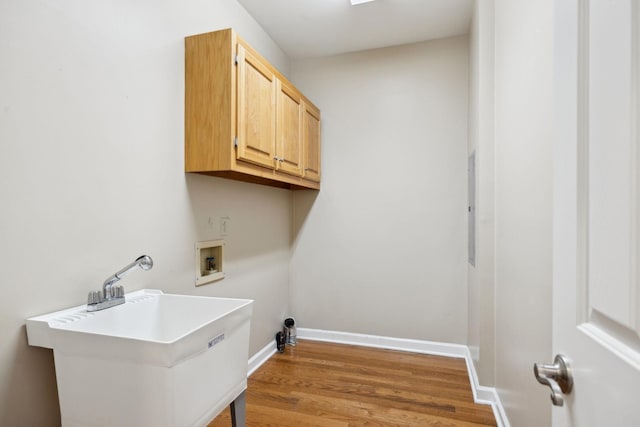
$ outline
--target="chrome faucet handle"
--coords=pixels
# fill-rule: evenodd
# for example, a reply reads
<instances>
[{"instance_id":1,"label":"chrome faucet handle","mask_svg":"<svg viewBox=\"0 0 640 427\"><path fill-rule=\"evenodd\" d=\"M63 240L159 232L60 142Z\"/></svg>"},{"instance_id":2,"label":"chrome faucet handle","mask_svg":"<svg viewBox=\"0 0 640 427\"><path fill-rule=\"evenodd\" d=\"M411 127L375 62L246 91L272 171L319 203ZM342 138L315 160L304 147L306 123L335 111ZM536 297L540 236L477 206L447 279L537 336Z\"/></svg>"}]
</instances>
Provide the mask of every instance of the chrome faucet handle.
<instances>
[{"instance_id":1,"label":"chrome faucet handle","mask_svg":"<svg viewBox=\"0 0 640 427\"><path fill-rule=\"evenodd\" d=\"M565 355L557 354L554 360L554 364L551 365L539 363L534 363L534 374L538 382L551 388L551 400L554 406L563 406L564 403L563 394L568 394L572 391L573 383L573 378L569 368L569 362Z\"/></svg>"},{"instance_id":2,"label":"chrome faucet handle","mask_svg":"<svg viewBox=\"0 0 640 427\"><path fill-rule=\"evenodd\" d=\"M123 285L114 285L112 288L112 294L114 298L124 298L124 294L125 294Z\"/></svg>"},{"instance_id":3,"label":"chrome faucet handle","mask_svg":"<svg viewBox=\"0 0 640 427\"><path fill-rule=\"evenodd\" d=\"M124 297L124 287L121 285L116 285L114 284L107 289L107 294L108 292L106 299L120 298Z\"/></svg>"},{"instance_id":4,"label":"chrome faucet handle","mask_svg":"<svg viewBox=\"0 0 640 427\"><path fill-rule=\"evenodd\" d=\"M88 295L88 304L97 304L103 301L104 300L103 296L102 291L90 291Z\"/></svg>"}]
</instances>

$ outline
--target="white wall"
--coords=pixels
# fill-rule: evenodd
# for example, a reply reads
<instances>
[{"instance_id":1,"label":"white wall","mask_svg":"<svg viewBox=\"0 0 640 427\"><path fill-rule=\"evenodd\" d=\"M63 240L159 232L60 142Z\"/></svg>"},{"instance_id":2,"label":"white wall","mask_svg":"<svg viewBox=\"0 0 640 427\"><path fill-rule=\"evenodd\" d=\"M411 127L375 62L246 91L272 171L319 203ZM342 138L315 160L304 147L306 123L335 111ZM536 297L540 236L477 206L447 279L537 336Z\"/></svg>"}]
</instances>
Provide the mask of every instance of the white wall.
<instances>
[{"instance_id":1,"label":"white wall","mask_svg":"<svg viewBox=\"0 0 640 427\"><path fill-rule=\"evenodd\" d=\"M183 171L184 59L183 36L232 26L286 74L289 60L235 0L203 1L155 0L125 1L69 0L61 3L32 0L3 0L0 7L0 260L0 426L59 426L52 351L27 346L24 321L27 317L85 303L88 291L99 288L106 277L145 252L156 261L153 271L133 273L122 282L128 291L148 287L174 292L254 298L256 302L252 325L251 354L269 342L288 309L289 260L291 236L291 192L202 176L186 176ZM231 216L231 233L227 240L227 279L199 289L194 288L194 242L218 237L219 230L207 228L208 217Z\"/></svg>"},{"instance_id":2,"label":"white wall","mask_svg":"<svg viewBox=\"0 0 640 427\"><path fill-rule=\"evenodd\" d=\"M322 109L323 179L321 193L294 193L295 240L291 266L291 305L299 325L305 327L458 343L465 343L467 335L466 236L468 41L466 36L404 46L294 62L291 75L293 82Z\"/></svg>"},{"instance_id":3,"label":"white wall","mask_svg":"<svg viewBox=\"0 0 640 427\"><path fill-rule=\"evenodd\" d=\"M479 61L480 29L478 11L479 7L478 2L474 2L474 9L469 32L469 97L468 120L468 155L478 151L479 115L479 92L480 88ZM467 344L470 350L476 369L478 369L480 342L480 326L479 281L477 275L478 260L476 258L475 265L467 264L468 304ZM481 198L479 194L475 195L474 204ZM476 240L475 249L480 245ZM476 164L478 159L476 153ZM475 188L477 193L479 189Z\"/></svg>"},{"instance_id":4,"label":"white wall","mask_svg":"<svg viewBox=\"0 0 640 427\"><path fill-rule=\"evenodd\" d=\"M533 427L550 425L551 408L548 389L539 385L533 377L532 366L534 362L551 360L552 218L552 154L551 145L553 77L553 1L495 0L495 267L496 383L512 426Z\"/></svg>"},{"instance_id":5,"label":"white wall","mask_svg":"<svg viewBox=\"0 0 640 427\"><path fill-rule=\"evenodd\" d=\"M494 218L495 208L494 122L494 0L489 0L475 1L473 18L470 31L469 144L469 153L476 152L476 266L468 266L469 287L468 292L468 344L471 350L479 380L482 385L495 386L495 222Z\"/></svg>"},{"instance_id":6,"label":"white wall","mask_svg":"<svg viewBox=\"0 0 640 427\"><path fill-rule=\"evenodd\" d=\"M497 387L511 425L526 427L548 426L551 422L551 407L548 397L548 390L538 384L532 374L532 363L551 359L552 173L551 135L552 119L553 1L535 2L507 0L476 1L471 35L470 126L469 151L476 150L478 179L478 205L477 266L469 269L469 346L475 350L475 362L481 384Z\"/></svg>"}]
</instances>

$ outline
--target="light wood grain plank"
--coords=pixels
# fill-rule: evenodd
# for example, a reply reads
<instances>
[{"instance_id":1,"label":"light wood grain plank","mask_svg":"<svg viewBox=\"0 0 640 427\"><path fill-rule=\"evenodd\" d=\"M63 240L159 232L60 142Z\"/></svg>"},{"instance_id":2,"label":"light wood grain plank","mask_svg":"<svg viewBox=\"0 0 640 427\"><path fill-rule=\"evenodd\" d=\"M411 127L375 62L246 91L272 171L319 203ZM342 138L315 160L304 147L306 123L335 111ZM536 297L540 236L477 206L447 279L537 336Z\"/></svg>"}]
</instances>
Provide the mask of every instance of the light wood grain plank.
<instances>
[{"instance_id":1,"label":"light wood grain plank","mask_svg":"<svg viewBox=\"0 0 640 427\"><path fill-rule=\"evenodd\" d=\"M496 425L491 406L474 404L465 361L460 359L310 341L300 341L297 347L287 347L285 354L276 354L249 378L247 393L247 426L431 426L472 427ZM208 427L231 426L227 409L211 423Z\"/></svg>"}]
</instances>

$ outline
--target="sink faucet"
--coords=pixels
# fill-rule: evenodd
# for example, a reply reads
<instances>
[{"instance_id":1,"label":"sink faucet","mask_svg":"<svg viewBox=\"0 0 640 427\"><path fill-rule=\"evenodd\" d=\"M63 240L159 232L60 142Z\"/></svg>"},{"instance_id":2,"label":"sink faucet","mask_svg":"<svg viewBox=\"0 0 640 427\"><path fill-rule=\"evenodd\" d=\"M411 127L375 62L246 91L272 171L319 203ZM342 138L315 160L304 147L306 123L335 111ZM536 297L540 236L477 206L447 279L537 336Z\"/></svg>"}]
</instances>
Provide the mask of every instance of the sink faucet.
<instances>
[{"instance_id":1,"label":"sink faucet","mask_svg":"<svg viewBox=\"0 0 640 427\"><path fill-rule=\"evenodd\" d=\"M142 255L133 262L123 268L105 280L102 291L94 291L89 293L87 308L89 312L101 310L125 303L124 288L120 285L114 285L127 274L132 271L135 267L139 267L143 270L150 270L153 266L152 258L146 255Z\"/></svg>"},{"instance_id":2,"label":"sink faucet","mask_svg":"<svg viewBox=\"0 0 640 427\"><path fill-rule=\"evenodd\" d=\"M111 276L105 280L103 286L103 290L104 298L107 299L111 296L111 289L114 284L120 280L127 274L131 271L138 266L143 270L150 270L153 266L153 262L151 258L146 255L142 255L133 262Z\"/></svg>"}]
</instances>

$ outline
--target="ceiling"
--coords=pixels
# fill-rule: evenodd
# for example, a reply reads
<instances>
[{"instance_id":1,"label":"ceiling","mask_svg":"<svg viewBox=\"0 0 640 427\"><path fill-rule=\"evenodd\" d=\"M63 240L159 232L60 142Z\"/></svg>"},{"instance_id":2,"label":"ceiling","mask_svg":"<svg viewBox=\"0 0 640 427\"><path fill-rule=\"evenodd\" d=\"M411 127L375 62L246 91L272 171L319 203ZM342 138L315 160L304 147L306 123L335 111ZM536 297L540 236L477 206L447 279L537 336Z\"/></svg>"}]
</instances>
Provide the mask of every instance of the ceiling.
<instances>
[{"instance_id":1,"label":"ceiling","mask_svg":"<svg viewBox=\"0 0 640 427\"><path fill-rule=\"evenodd\" d=\"M349 0L238 0L291 59L296 59L331 55L410 43L465 34L468 32L473 8L473 0L377 0L352 6Z\"/></svg>"}]
</instances>

